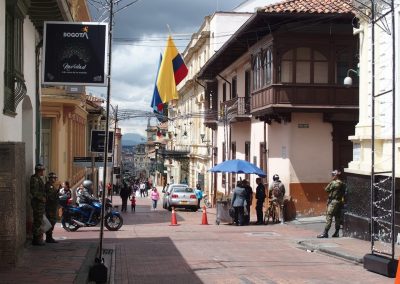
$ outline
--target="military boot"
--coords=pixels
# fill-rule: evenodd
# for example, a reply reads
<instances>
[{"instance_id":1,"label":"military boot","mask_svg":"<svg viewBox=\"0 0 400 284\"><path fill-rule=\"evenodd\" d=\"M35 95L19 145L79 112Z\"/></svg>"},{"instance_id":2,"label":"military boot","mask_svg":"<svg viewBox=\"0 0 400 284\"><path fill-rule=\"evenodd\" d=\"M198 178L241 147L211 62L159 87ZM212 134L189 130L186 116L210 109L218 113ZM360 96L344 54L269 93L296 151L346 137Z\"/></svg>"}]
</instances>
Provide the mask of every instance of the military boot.
<instances>
[{"instance_id":1,"label":"military boot","mask_svg":"<svg viewBox=\"0 0 400 284\"><path fill-rule=\"evenodd\" d=\"M317 238L328 238L329 236L328 237L328 233L329 232L325 231L324 232L317 236Z\"/></svg>"},{"instance_id":2,"label":"military boot","mask_svg":"<svg viewBox=\"0 0 400 284\"><path fill-rule=\"evenodd\" d=\"M46 234L46 243L57 243L59 242L55 240L52 236L52 234Z\"/></svg>"},{"instance_id":3,"label":"military boot","mask_svg":"<svg viewBox=\"0 0 400 284\"><path fill-rule=\"evenodd\" d=\"M339 230L335 230L334 235L333 233L332 237L335 238L339 237Z\"/></svg>"}]
</instances>

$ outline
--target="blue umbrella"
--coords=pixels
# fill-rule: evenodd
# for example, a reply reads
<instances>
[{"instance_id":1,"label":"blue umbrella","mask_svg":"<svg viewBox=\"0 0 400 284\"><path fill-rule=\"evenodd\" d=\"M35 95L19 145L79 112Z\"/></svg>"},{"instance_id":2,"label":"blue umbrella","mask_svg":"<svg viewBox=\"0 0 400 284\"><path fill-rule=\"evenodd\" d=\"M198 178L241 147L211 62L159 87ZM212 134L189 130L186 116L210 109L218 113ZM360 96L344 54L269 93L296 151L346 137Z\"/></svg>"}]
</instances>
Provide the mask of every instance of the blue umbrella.
<instances>
[{"instance_id":1,"label":"blue umbrella","mask_svg":"<svg viewBox=\"0 0 400 284\"><path fill-rule=\"evenodd\" d=\"M256 174L261 177L266 177L266 174L259 168L253 164L247 161L238 159L234 159L236 160L227 160L209 169L210 172L218 172L235 173L252 174Z\"/></svg>"}]
</instances>

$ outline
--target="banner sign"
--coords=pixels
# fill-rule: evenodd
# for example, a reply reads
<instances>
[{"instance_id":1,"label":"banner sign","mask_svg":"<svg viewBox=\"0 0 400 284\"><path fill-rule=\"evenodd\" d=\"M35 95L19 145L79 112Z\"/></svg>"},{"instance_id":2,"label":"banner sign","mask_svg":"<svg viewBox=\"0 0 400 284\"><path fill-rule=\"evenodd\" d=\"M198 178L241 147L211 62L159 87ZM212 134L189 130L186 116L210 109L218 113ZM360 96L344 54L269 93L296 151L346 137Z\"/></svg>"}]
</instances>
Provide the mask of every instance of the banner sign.
<instances>
[{"instance_id":1,"label":"banner sign","mask_svg":"<svg viewBox=\"0 0 400 284\"><path fill-rule=\"evenodd\" d=\"M92 130L91 135L91 146L90 151L93 153L104 153L105 141L105 131L103 130ZM109 131L108 148L108 153L112 153L113 151L114 131Z\"/></svg>"},{"instance_id":2,"label":"banner sign","mask_svg":"<svg viewBox=\"0 0 400 284\"><path fill-rule=\"evenodd\" d=\"M82 167L91 167L93 166L97 168L102 167L104 167L104 158L102 157L95 157L93 161L92 157L74 157L73 159L73 163L75 166ZM113 166L112 157L108 157L107 160L107 167L111 167Z\"/></svg>"},{"instance_id":3,"label":"banner sign","mask_svg":"<svg viewBox=\"0 0 400 284\"><path fill-rule=\"evenodd\" d=\"M104 86L107 84L106 75L106 60L108 31L108 25L105 23L81 22L44 22L44 29L43 70L43 84L52 85L87 85Z\"/></svg>"}]
</instances>

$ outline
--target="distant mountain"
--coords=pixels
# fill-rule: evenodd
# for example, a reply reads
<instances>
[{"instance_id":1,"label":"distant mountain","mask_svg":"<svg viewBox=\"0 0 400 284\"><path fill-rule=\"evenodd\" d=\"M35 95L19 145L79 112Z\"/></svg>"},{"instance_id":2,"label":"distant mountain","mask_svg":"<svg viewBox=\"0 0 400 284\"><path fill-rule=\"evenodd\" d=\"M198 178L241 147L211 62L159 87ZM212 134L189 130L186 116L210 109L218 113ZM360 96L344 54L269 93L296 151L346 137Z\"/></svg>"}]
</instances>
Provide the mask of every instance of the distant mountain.
<instances>
[{"instance_id":1,"label":"distant mountain","mask_svg":"<svg viewBox=\"0 0 400 284\"><path fill-rule=\"evenodd\" d=\"M144 143L145 139L145 137L139 134L135 133L127 133L122 135L122 146L131 146L136 145L142 143Z\"/></svg>"}]
</instances>

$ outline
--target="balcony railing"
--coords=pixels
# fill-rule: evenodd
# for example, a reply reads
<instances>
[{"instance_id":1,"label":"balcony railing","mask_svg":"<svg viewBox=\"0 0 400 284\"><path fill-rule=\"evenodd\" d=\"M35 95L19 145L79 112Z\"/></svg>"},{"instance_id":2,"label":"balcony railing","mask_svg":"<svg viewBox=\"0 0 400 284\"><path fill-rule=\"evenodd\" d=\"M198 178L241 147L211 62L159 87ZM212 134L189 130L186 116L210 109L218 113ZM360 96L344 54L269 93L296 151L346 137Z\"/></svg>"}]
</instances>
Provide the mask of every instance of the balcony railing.
<instances>
[{"instance_id":1,"label":"balcony railing","mask_svg":"<svg viewBox=\"0 0 400 284\"><path fill-rule=\"evenodd\" d=\"M253 92L251 100L251 112L253 115L265 113L268 108L283 108L287 111L298 109L313 109L313 111L324 111L328 109L354 109L358 107L358 87L345 88L344 86L332 85L272 85L262 90L254 93Z\"/></svg>"},{"instance_id":2,"label":"balcony railing","mask_svg":"<svg viewBox=\"0 0 400 284\"><path fill-rule=\"evenodd\" d=\"M231 100L227 101L221 103L221 113L224 113L226 109L226 111L228 116L232 118L236 118L240 121L240 118L245 119L249 119L251 114L250 111L250 101L248 98L242 97L238 97Z\"/></svg>"}]
</instances>

